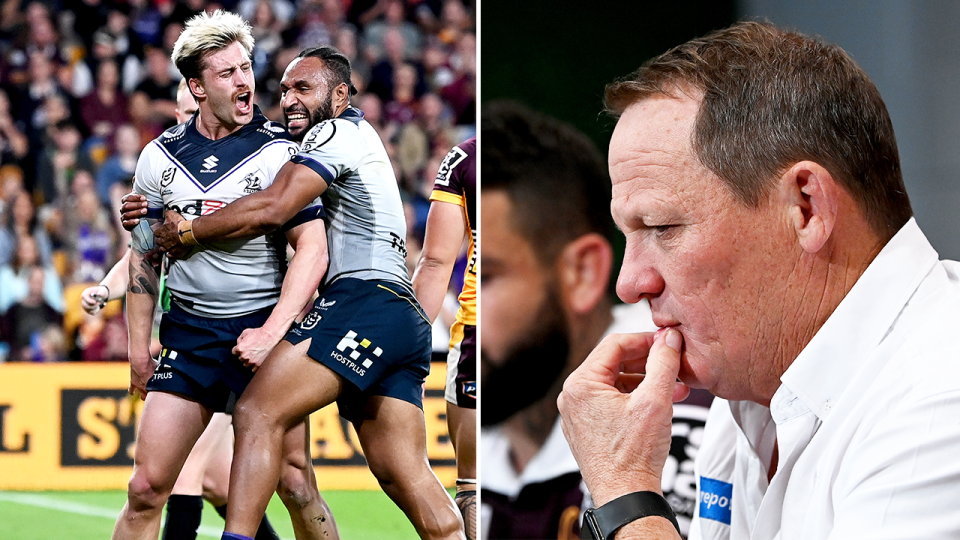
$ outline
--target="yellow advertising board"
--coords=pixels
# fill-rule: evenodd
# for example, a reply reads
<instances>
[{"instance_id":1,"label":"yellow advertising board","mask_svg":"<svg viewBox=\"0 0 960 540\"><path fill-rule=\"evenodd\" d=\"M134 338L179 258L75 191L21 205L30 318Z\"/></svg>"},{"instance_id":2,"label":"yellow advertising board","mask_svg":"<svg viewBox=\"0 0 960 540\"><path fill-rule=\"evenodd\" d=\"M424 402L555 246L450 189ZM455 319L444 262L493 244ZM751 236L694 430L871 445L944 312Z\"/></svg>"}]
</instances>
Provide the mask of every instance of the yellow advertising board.
<instances>
[{"instance_id":1,"label":"yellow advertising board","mask_svg":"<svg viewBox=\"0 0 960 540\"><path fill-rule=\"evenodd\" d=\"M136 427L144 403L128 397L129 367L123 363L79 363L33 364L8 363L0 365L0 490L48 490L125 489L132 470ZM378 484L367 468L353 426L340 417L334 404L311 415L311 450L320 489L379 489ZM428 455L438 477L447 487L454 484L456 474L453 449L447 432L443 394L445 367L444 363L434 363L426 383L425 411Z\"/></svg>"}]
</instances>

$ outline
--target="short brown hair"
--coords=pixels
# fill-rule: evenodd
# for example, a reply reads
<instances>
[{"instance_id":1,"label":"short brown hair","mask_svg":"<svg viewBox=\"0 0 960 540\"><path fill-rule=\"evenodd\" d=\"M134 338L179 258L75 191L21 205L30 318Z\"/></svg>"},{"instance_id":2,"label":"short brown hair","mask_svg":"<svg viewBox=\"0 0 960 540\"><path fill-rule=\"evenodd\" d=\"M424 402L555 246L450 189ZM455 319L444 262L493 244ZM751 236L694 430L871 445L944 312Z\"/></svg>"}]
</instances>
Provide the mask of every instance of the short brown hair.
<instances>
[{"instance_id":1,"label":"short brown hair","mask_svg":"<svg viewBox=\"0 0 960 540\"><path fill-rule=\"evenodd\" d=\"M693 151L702 164L719 177L743 204L756 207L775 179L796 162L810 160L826 168L853 197L873 230L882 238L890 239L913 214L905 188L892 123L880 94L865 72L839 47L795 32L784 31L768 23L744 22L685 43L645 63L637 72L606 87L606 109L617 117L632 103L656 96L679 97L679 92L702 96L692 142Z\"/></svg>"}]
</instances>

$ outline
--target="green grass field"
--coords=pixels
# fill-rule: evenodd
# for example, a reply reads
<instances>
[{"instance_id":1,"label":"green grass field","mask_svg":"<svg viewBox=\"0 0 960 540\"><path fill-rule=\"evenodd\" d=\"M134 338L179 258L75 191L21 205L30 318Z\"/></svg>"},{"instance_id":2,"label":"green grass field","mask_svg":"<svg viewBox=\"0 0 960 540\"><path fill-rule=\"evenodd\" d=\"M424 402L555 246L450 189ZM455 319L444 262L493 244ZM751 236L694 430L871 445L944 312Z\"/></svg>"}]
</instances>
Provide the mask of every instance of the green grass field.
<instances>
[{"instance_id":1,"label":"green grass field","mask_svg":"<svg viewBox=\"0 0 960 540\"><path fill-rule=\"evenodd\" d=\"M126 499L124 491L67 492L61 491L34 492L0 491L0 540L49 540L63 538L74 540L105 540L109 538L116 518ZM417 539L417 535L405 516L382 491L327 491L323 492L337 522L341 538L353 540L376 539ZM268 516L283 540L294 539L287 511L275 495L268 509ZM223 521L210 505L206 503L198 539L219 538L223 528Z\"/></svg>"}]
</instances>

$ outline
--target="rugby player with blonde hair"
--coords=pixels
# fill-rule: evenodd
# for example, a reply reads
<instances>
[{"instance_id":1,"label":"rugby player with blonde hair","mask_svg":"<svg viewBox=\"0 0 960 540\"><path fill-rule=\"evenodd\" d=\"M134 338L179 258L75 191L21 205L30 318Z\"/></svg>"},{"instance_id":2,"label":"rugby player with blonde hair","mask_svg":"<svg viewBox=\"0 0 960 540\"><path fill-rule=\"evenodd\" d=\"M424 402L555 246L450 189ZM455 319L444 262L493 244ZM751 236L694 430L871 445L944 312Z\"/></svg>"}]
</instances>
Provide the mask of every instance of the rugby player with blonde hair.
<instances>
[{"instance_id":1,"label":"rugby player with blonde hair","mask_svg":"<svg viewBox=\"0 0 960 540\"><path fill-rule=\"evenodd\" d=\"M150 357L149 346L153 312L158 299L158 276L145 255L153 246L152 224L161 219L164 208L175 209L189 219L210 213L233 201L270 185L279 169L298 150L284 126L268 121L253 104L254 82L250 60L253 42L249 24L235 14L218 10L212 14L202 13L188 21L171 55L198 104L199 112L185 123L168 130L145 148L138 162L134 191L145 196L151 211L134 231L127 299L131 380L129 391L146 399L137 435L137 451L127 501L114 529L113 539L157 539L161 510L188 455L213 413L223 411L243 391L254 372L314 294L327 265L326 240L320 201L313 201L284 225L282 235L259 236L243 241L211 242L170 266L166 283L171 293L171 306L161 321L160 338L163 349L158 363ZM277 490L291 514L297 538L337 538L337 530L328 507L319 494L307 449L306 423L289 430L282 443L283 464ZM285 238L296 250L288 264L279 240ZM243 350L242 361L234 353L235 347Z\"/></svg>"}]
</instances>

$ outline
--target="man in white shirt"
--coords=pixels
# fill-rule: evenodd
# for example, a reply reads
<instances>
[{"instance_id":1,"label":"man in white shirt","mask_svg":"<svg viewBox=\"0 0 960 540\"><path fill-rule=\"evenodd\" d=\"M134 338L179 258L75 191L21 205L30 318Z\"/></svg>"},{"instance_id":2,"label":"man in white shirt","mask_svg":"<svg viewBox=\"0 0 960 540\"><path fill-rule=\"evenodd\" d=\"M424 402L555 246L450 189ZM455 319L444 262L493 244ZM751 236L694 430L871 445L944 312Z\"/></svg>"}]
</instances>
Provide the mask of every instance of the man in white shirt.
<instances>
[{"instance_id":1,"label":"man in white shirt","mask_svg":"<svg viewBox=\"0 0 960 540\"><path fill-rule=\"evenodd\" d=\"M905 192L892 125L880 95L865 73L838 47L761 23L742 23L673 49L607 89L607 108L620 117L610 145L613 217L627 239L617 293L627 302L649 299L658 333L609 336L567 381L559 402L565 432L598 508L586 513L592 538L676 538L677 532L657 498L669 434L671 404L691 387L706 388L725 400L714 401L698 457L698 503L691 539L950 538L960 537L960 515L950 503L960 495L960 351L953 336L960 317L958 263L941 261L917 226Z\"/></svg>"}]
</instances>

